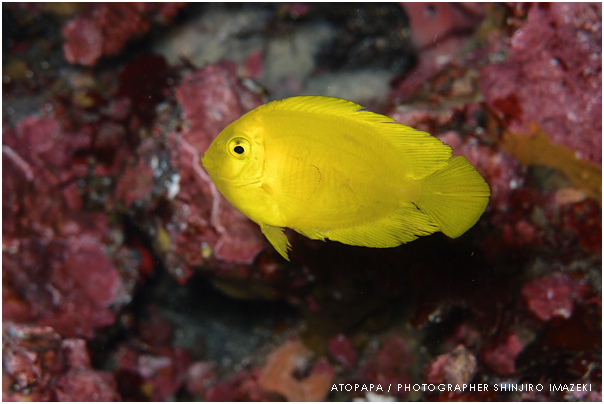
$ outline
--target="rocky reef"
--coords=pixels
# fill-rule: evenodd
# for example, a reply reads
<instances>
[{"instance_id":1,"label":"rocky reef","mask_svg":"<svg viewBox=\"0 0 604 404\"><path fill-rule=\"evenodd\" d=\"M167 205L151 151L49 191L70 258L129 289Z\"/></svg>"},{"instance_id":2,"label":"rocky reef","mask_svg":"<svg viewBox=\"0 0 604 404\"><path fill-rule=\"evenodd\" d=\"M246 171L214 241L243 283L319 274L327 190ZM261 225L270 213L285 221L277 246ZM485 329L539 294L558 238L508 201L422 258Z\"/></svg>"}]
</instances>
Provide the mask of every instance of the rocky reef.
<instances>
[{"instance_id":1,"label":"rocky reef","mask_svg":"<svg viewBox=\"0 0 604 404\"><path fill-rule=\"evenodd\" d=\"M602 136L601 5L581 3L457 4L433 3L343 4L295 3L237 4L3 3L2 220L3 399L9 401L246 401L439 400L472 401L600 401L602 389L601 188ZM470 160L491 186L491 200L481 220L463 236L452 240L439 233L393 249L370 249L310 240L292 232L291 262L285 262L264 238L257 225L238 212L219 193L200 164L200 156L223 128L250 110L270 100L307 93L347 98L410 126L430 132Z\"/></svg>"}]
</instances>

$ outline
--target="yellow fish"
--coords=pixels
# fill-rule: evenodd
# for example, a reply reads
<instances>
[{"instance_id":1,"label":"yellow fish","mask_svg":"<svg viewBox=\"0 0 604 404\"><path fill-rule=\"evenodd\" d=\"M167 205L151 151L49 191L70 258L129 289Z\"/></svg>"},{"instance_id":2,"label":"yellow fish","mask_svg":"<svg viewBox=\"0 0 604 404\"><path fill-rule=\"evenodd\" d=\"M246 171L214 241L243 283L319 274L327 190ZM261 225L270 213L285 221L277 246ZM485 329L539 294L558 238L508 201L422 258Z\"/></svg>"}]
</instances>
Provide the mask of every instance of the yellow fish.
<instances>
[{"instance_id":1,"label":"yellow fish","mask_svg":"<svg viewBox=\"0 0 604 404\"><path fill-rule=\"evenodd\" d=\"M475 224L486 208L490 194L489 186L465 157L451 155L451 148L429 134L398 123L386 116L366 111L359 105L343 99L319 96L299 96L271 102L254 109L226 127L214 140L202 157L202 163L217 188L233 206L259 225L263 233L276 250L287 260L291 246L283 230L288 227L312 239L328 239L351 245L382 248L394 247L440 230L451 238L460 236Z\"/></svg>"}]
</instances>

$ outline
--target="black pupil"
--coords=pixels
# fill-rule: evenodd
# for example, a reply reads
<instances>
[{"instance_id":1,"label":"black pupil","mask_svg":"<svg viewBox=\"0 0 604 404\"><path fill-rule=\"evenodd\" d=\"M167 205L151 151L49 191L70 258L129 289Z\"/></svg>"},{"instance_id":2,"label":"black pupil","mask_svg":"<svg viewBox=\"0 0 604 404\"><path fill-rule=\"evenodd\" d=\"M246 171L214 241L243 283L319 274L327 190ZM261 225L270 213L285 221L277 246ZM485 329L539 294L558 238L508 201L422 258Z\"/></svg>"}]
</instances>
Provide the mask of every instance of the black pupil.
<instances>
[{"instance_id":1,"label":"black pupil","mask_svg":"<svg viewBox=\"0 0 604 404\"><path fill-rule=\"evenodd\" d=\"M244 152L244 148L241 146L237 146L234 148L234 152L238 154L243 154Z\"/></svg>"}]
</instances>

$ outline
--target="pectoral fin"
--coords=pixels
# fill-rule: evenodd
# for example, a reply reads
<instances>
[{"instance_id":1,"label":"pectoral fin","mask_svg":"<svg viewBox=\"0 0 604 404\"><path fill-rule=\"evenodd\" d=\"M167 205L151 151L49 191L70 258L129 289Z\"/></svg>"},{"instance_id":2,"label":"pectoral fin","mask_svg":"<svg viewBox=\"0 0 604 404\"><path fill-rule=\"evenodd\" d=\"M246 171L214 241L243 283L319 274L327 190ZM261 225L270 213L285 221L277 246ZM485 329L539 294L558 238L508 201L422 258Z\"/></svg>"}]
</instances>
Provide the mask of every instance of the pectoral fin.
<instances>
[{"instance_id":1,"label":"pectoral fin","mask_svg":"<svg viewBox=\"0 0 604 404\"><path fill-rule=\"evenodd\" d=\"M313 195L317 190L321 181L321 173L318 167L314 165L302 164L293 165L291 171L287 174L278 176L271 181L271 185L274 199L284 219L289 223L295 222L299 216L304 215L307 210L307 206Z\"/></svg>"},{"instance_id":2,"label":"pectoral fin","mask_svg":"<svg viewBox=\"0 0 604 404\"><path fill-rule=\"evenodd\" d=\"M288 255L288 251L291 247L283 228L267 225L261 225L261 230L265 236L268 240L282 257L289 261Z\"/></svg>"}]
</instances>

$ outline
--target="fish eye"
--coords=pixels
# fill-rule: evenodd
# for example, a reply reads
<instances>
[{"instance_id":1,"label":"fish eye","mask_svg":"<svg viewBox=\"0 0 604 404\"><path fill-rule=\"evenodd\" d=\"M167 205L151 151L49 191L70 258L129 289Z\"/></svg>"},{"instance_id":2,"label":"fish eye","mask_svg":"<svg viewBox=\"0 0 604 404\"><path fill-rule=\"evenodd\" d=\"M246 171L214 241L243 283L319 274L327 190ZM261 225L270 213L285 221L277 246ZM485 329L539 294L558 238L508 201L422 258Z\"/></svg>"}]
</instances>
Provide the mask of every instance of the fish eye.
<instances>
[{"instance_id":1,"label":"fish eye","mask_svg":"<svg viewBox=\"0 0 604 404\"><path fill-rule=\"evenodd\" d=\"M236 137L229 142L228 147L230 154L237 159L242 160L248 157L251 151L251 143L247 139L240 137Z\"/></svg>"}]
</instances>

